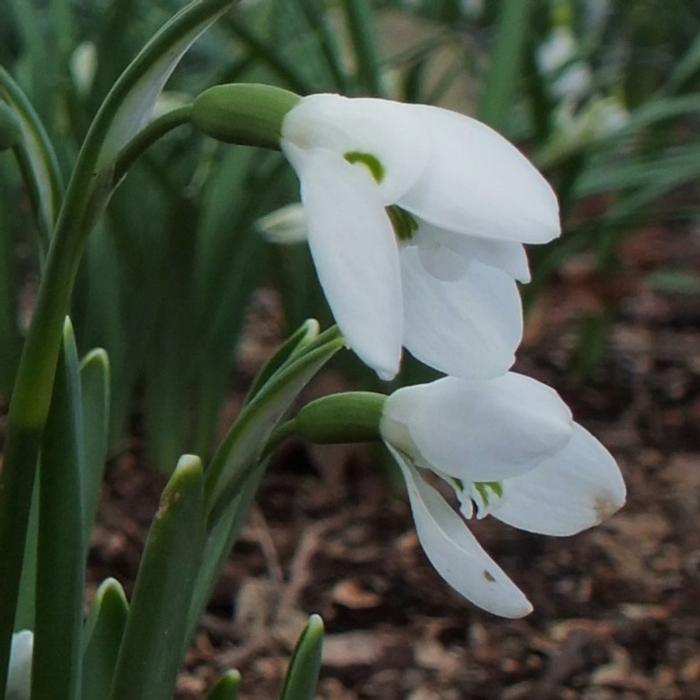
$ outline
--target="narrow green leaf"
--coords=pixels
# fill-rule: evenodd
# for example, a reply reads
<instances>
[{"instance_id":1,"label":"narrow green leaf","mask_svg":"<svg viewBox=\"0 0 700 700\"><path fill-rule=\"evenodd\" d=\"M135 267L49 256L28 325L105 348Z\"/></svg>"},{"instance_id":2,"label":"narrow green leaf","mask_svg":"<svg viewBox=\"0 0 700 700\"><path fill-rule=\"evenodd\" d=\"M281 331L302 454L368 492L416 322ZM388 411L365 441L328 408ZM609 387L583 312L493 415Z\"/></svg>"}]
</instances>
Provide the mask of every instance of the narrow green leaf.
<instances>
[{"instance_id":1,"label":"narrow green leaf","mask_svg":"<svg viewBox=\"0 0 700 700\"><path fill-rule=\"evenodd\" d=\"M32 699L37 700L77 700L80 696L83 595L85 564L83 555L82 460L82 419L79 366L71 323L66 319L61 352L49 417L42 441L40 466L38 563L37 570L37 593L33 671L32 676Z\"/></svg>"},{"instance_id":2,"label":"narrow green leaf","mask_svg":"<svg viewBox=\"0 0 700 700\"><path fill-rule=\"evenodd\" d=\"M208 521L211 525L230 500L234 496L256 462L261 457L266 443L271 433L299 393L308 382L335 353L344 346L344 340L336 329L332 329L308 345L305 351L275 372L245 408L225 438L207 470L205 487Z\"/></svg>"},{"instance_id":3,"label":"narrow green leaf","mask_svg":"<svg viewBox=\"0 0 700 700\"><path fill-rule=\"evenodd\" d=\"M352 39L356 64L359 70L359 77L365 88L373 95L382 97L386 94L382 77L381 62L372 6L369 0L343 0L343 6Z\"/></svg>"},{"instance_id":4,"label":"narrow green leaf","mask_svg":"<svg viewBox=\"0 0 700 700\"><path fill-rule=\"evenodd\" d=\"M313 93L313 85L309 84L303 73L298 70L297 66L278 51L269 42L259 37L244 21L233 15L227 17L222 23L223 27L227 28L260 62L265 64L277 77L284 86L302 95Z\"/></svg>"},{"instance_id":5,"label":"narrow green leaf","mask_svg":"<svg viewBox=\"0 0 700 700\"><path fill-rule=\"evenodd\" d=\"M153 520L136 581L127 623L115 670L110 699L115 700L171 700L174 691L178 669L183 657L187 617L183 612L188 609L195 577L200 564L204 538L203 493L202 465L199 458L185 454L180 460L162 495L160 507Z\"/></svg>"},{"instance_id":6,"label":"narrow green leaf","mask_svg":"<svg viewBox=\"0 0 700 700\"><path fill-rule=\"evenodd\" d=\"M16 256L17 248L17 241L14 228L8 220L9 194L4 187L0 187L0 241L0 395L6 399L10 396L21 351L22 341L19 325L18 288L18 268Z\"/></svg>"},{"instance_id":7,"label":"narrow green leaf","mask_svg":"<svg viewBox=\"0 0 700 700\"><path fill-rule=\"evenodd\" d=\"M193 636L202 613L206 606L222 568L241 532L258 489L267 467L267 460L262 460L251 472L240 488L238 494L231 499L208 531L201 563L198 570L188 616L186 640L190 640Z\"/></svg>"},{"instance_id":8,"label":"narrow green leaf","mask_svg":"<svg viewBox=\"0 0 700 700\"><path fill-rule=\"evenodd\" d=\"M509 0L500 0L499 5L498 18L493 49L490 54L488 72L483 82L479 108L479 118L496 129L503 131L507 125L507 121L512 112L513 97L520 79L522 62L524 55L525 41L529 27L529 15L535 3Z\"/></svg>"},{"instance_id":9,"label":"narrow green leaf","mask_svg":"<svg viewBox=\"0 0 700 700\"><path fill-rule=\"evenodd\" d=\"M82 700L103 700L108 697L114 670L128 616L128 604L121 585L113 578L104 581L97 590L89 616L85 626L85 647L83 655Z\"/></svg>"},{"instance_id":10,"label":"narrow green leaf","mask_svg":"<svg viewBox=\"0 0 700 700\"><path fill-rule=\"evenodd\" d=\"M122 75L108 96L95 121L95 126L99 134L99 154L97 158L97 168L112 161L121 148L138 132L149 117L152 109L167 80L180 60L197 38L213 24L232 5L232 0L198 0L185 7L164 26L143 49Z\"/></svg>"},{"instance_id":11,"label":"narrow green leaf","mask_svg":"<svg viewBox=\"0 0 700 700\"><path fill-rule=\"evenodd\" d=\"M280 696L280 700L314 700L320 671L324 630L323 621L319 615L312 615L294 650Z\"/></svg>"},{"instance_id":12,"label":"narrow green leaf","mask_svg":"<svg viewBox=\"0 0 700 700\"><path fill-rule=\"evenodd\" d=\"M319 335L319 323L314 319L307 319L283 344L272 357L265 364L256 376L248 394L248 400L256 395L262 387L272 376L279 369L293 356L297 355Z\"/></svg>"},{"instance_id":13,"label":"narrow green leaf","mask_svg":"<svg viewBox=\"0 0 700 700\"><path fill-rule=\"evenodd\" d=\"M109 431L110 375L109 358L102 348L92 350L83 358L80 367L84 446L84 470L82 479L84 518L84 539L86 547L89 547L90 534L97 510L107 450Z\"/></svg>"},{"instance_id":14,"label":"narrow green leaf","mask_svg":"<svg viewBox=\"0 0 700 700\"><path fill-rule=\"evenodd\" d=\"M63 186L56 156L45 129L29 100L7 71L0 66L0 98L10 106L21 129L22 139L15 149L18 162L29 191L44 245L48 245L48 238L56 220L61 201Z\"/></svg>"},{"instance_id":15,"label":"narrow green leaf","mask_svg":"<svg viewBox=\"0 0 700 700\"><path fill-rule=\"evenodd\" d=\"M207 695L207 700L237 700L239 692L239 688L241 679L240 673L236 670L231 670L224 673L217 682L211 689Z\"/></svg>"}]
</instances>

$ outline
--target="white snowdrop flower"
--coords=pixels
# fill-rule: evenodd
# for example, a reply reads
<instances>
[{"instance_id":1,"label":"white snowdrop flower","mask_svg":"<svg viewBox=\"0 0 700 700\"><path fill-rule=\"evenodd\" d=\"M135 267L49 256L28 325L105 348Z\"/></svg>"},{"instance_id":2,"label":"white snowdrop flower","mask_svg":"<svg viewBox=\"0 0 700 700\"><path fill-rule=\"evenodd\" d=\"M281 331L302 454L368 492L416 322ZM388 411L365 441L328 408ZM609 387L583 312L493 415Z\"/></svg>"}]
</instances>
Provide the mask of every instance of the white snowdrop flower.
<instances>
[{"instance_id":1,"label":"white snowdrop flower","mask_svg":"<svg viewBox=\"0 0 700 700\"><path fill-rule=\"evenodd\" d=\"M6 700L29 700L31 685L31 672L33 649L33 632L29 630L21 630L12 636L6 695Z\"/></svg>"},{"instance_id":2,"label":"white snowdrop flower","mask_svg":"<svg viewBox=\"0 0 700 700\"><path fill-rule=\"evenodd\" d=\"M70 58L69 67L73 81L79 93L85 95L89 93L96 73L98 57L96 43L89 41L85 41L77 45Z\"/></svg>"},{"instance_id":3,"label":"white snowdrop flower","mask_svg":"<svg viewBox=\"0 0 700 700\"><path fill-rule=\"evenodd\" d=\"M402 345L421 361L445 373L466 378L499 376L511 366L522 332L521 304L515 280L528 281L530 272L522 243L545 243L560 234L557 200L545 179L517 149L486 125L460 114L432 106L405 104L373 98L346 98L328 93L302 98L282 119L281 147L299 177L310 246L320 280L335 317L350 347L384 379L391 379L398 372Z\"/></svg>"},{"instance_id":4,"label":"white snowdrop flower","mask_svg":"<svg viewBox=\"0 0 700 700\"><path fill-rule=\"evenodd\" d=\"M288 245L304 242L308 240L306 221L302 205L296 203L286 205L267 214L257 219L255 223L255 227L265 240L273 244Z\"/></svg>"},{"instance_id":5,"label":"white snowdrop flower","mask_svg":"<svg viewBox=\"0 0 700 700\"><path fill-rule=\"evenodd\" d=\"M544 75L548 75L558 73L549 86L553 96L559 99L568 99L575 101L584 96L591 90L593 79L589 66L582 59L576 59L578 44L575 36L568 26L556 26L548 37L538 48L536 57L538 66Z\"/></svg>"},{"instance_id":6,"label":"white snowdrop flower","mask_svg":"<svg viewBox=\"0 0 700 700\"><path fill-rule=\"evenodd\" d=\"M418 536L425 553L440 575L456 590L478 606L493 613L512 618L528 615L532 608L526 597L482 548L459 515L421 475L418 468L430 469L455 489L464 517L491 515L508 524L530 532L559 536L571 535L604 521L623 505L627 491L616 461L596 438L573 421L569 409L553 389L521 374L510 372L496 379L470 380L447 377L431 383L403 388L389 396L383 408L380 430L384 440L399 465L406 482Z\"/></svg>"}]
</instances>

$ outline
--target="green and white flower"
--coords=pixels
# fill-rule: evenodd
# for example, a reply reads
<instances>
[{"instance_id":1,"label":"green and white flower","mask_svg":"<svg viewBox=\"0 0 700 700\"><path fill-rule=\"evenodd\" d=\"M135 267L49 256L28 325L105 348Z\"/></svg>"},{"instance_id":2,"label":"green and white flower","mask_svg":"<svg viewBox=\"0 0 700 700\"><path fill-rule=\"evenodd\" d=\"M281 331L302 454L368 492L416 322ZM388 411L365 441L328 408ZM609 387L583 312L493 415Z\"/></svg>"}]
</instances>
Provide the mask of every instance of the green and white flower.
<instances>
[{"instance_id":1,"label":"green and white flower","mask_svg":"<svg viewBox=\"0 0 700 700\"><path fill-rule=\"evenodd\" d=\"M528 614L533 609L525 596L479 544L461 517L423 477L418 469L429 469L454 488L464 517L492 515L507 524L530 532L558 536L572 535L606 520L625 503L626 488L614 458L594 436L573 421L569 409L554 390L541 383L512 371L496 379L470 380L447 377L431 383L403 388L389 396L383 408L380 430L384 440L399 465L406 482L418 536L425 553L440 575L455 589L479 607L496 614L514 618Z\"/></svg>"},{"instance_id":2,"label":"green and white flower","mask_svg":"<svg viewBox=\"0 0 700 700\"><path fill-rule=\"evenodd\" d=\"M470 378L499 376L511 366L522 332L521 304L515 280L528 281L529 273L523 243L545 243L560 234L557 199L546 181L518 150L486 125L460 114L432 106L403 104L386 100L321 94L303 98L283 117L280 146L299 177L311 251L322 286L337 321L351 348L384 379L391 379L398 372L402 345L420 360L448 374Z\"/></svg>"}]
</instances>

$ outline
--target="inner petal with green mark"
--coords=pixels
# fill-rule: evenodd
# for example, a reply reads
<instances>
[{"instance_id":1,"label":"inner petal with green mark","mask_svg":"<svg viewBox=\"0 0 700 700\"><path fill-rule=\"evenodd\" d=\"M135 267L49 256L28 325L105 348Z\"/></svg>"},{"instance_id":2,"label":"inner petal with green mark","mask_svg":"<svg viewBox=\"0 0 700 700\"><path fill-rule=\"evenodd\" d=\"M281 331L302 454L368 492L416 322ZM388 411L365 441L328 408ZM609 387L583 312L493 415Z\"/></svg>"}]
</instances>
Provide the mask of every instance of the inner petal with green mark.
<instances>
[{"instance_id":1,"label":"inner petal with green mark","mask_svg":"<svg viewBox=\"0 0 700 700\"><path fill-rule=\"evenodd\" d=\"M466 483L457 478L441 475L454 489L460 505L460 511L466 519L471 519L476 512L476 516L479 520L489 514L497 505L504 493L503 482L498 481Z\"/></svg>"},{"instance_id":2,"label":"inner petal with green mark","mask_svg":"<svg viewBox=\"0 0 700 700\"><path fill-rule=\"evenodd\" d=\"M381 183L385 175L385 168L379 159L371 153L356 151L351 151L344 154L345 160L352 164L360 164L366 167L376 182Z\"/></svg>"},{"instance_id":3,"label":"inner petal with green mark","mask_svg":"<svg viewBox=\"0 0 700 700\"><path fill-rule=\"evenodd\" d=\"M407 211L395 205L390 205L385 209L390 219L396 236L398 240L405 243L413 239L418 228L418 223L414 217Z\"/></svg>"}]
</instances>

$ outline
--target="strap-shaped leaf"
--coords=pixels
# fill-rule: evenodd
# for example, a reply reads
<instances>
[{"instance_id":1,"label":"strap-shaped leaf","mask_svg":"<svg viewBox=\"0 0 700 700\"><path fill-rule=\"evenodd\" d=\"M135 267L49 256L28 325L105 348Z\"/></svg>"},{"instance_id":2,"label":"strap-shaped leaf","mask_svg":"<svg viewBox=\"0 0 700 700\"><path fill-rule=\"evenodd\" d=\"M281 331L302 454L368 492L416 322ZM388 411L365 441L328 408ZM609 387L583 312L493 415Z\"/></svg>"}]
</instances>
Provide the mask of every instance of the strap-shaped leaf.
<instances>
[{"instance_id":1,"label":"strap-shaped leaf","mask_svg":"<svg viewBox=\"0 0 700 700\"><path fill-rule=\"evenodd\" d=\"M85 628L85 647L83 655L82 700L103 700L108 697L114 669L127 620L128 606L126 597L120 584L111 578L104 581L98 588Z\"/></svg>"},{"instance_id":2,"label":"strap-shaped leaf","mask_svg":"<svg viewBox=\"0 0 700 700\"><path fill-rule=\"evenodd\" d=\"M207 695L207 700L237 700L239 692L239 688L241 679L240 673L236 670L231 670L224 673L217 682L211 689Z\"/></svg>"},{"instance_id":3,"label":"strap-shaped leaf","mask_svg":"<svg viewBox=\"0 0 700 700\"><path fill-rule=\"evenodd\" d=\"M345 343L337 328L333 328L309 343L299 357L292 357L275 372L260 389L253 399L248 403L220 446L206 472L206 505L209 527L213 524L237 493L243 482L262 455L269 436L305 385Z\"/></svg>"},{"instance_id":4,"label":"strap-shaped leaf","mask_svg":"<svg viewBox=\"0 0 700 700\"><path fill-rule=\"evenodd\" d=\"M83 417L83 442L84 468L82 481L85 537L86 549L89 544L89 538L97 508L108 443L110 392L110 369L108 356L104 349L99 348L91 350L83 359L80 366L82 413Z\"/></svg>"},{"instance_id":5,"label":"strap-shaped leaf","mask_svg":"<svg viewBox=\"0 0 700 700\"><path fill-rule=\"evenodd\" d=\"M281 417L307 382L344 343L335 328L318 337L318 323L312 319L303 324L278 350L259 373L242 414L230 430L207 470L207 477L217 468L222 479L229 475L230 481L222 484L222 495L213 512L209 512L207 538L201 564L198 573L188 617L188 640L192 635L222 566L239 534L267 465L267 461L260 458L270 434Z\"/></svg>"},{"instance_id":6,"label":"strap-shaped leaf","mask_svg":"<svg viewBox=\"0 0 700 700\"><path fill-rule=\"evenodd\" d=\"M95 121L94 127L100 147L97 162L98 169L114 159L118 152L141 128L149 118L156 101L166 82L182 57L198 37L212 25L232 4L232 0L198 0L191 3L174 16L153 38L138 55L119 79L107 97Z\"/></svg>"},{"instance_id":7,"label":"strap-shaped leaf","mask_svg":"<svg viewBox=\"0 0 700 700\"><path fill-rule=\"evenodd\" d=\"M83 592L84 578L82 492L81 480L82 452L82 412L80 398L80 380L78 359L71 323L66 319L62 347L49 416L41 447L39 497L39 527L34 656L32 680L32 696L33 700L76 699L80 697Z\"/></svg>"},{"instance_id":8,"label":"strap-shaped leaf","mask_svg":"<svg viewBox=\"0 0 700 700\"><path fill-rule=\"evenodd\" d=\"M17 158L30 194L41 232L46 242L56 220L61 200L63 186L56 156L43 125L27 97L5 69L0 66L0 98L6 102L12 110L21 131L22 138L16 149Z\"/></svg>"},{"instance_id":9,"label":"strap-shaped leaf","mask_svg":"<svg viewBox=\"0 0 700 700\"><path fill-rule=\"evenodd\" d=\"M286 676L279 700L314 700L321 664L324 629L323 622L319 615L312 615L294 650Z\"/></svg>"},{"instance_id":10,"label":"strap-shaped leaf","mask_svg":"<svg viewBox=\"0 0 700 700\"><path fill-rule=\"evenodd\" d=\"M110 698L114 700L171 700L174 691L177 673L183 654L187 618L185 612L188 608L197 569L200 563L204 539L203 494L203 474L200 459L186 454L180 460L163 492L159 509L155 516L149 533L134 589L127 623L115 670Z\"/></svg>"}]
</instances>

